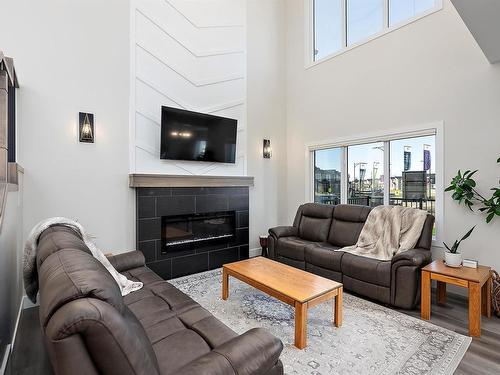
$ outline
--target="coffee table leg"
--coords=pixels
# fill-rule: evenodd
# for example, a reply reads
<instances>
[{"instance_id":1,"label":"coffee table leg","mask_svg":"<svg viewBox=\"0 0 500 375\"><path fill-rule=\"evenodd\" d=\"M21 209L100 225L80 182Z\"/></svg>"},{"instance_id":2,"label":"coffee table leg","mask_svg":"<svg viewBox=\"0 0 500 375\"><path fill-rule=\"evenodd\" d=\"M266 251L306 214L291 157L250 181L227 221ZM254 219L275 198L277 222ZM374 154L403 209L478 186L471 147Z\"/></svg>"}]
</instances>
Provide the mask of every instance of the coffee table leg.
<instances>
[{"instance_id":1,"label":"coffee table leg","mask_svg":"<svg viewBox=\"0 0 500 375\"><path fill-rule=\"evenodd\" d=\"M295 346L300 349L306 348L307 343L307 302L305 303L295 302Z\"/></svg>"},{"instance_id":2,"label":"coffee table leg","mask_svg":"<svg viewBox=\"0 0 500 375\"><path fill-rule=\"evenodd\" d=\"M339 328L342 324L343 318L343 301L342 303L343 295L343 289L341 286L338 290L338 293L336 297L334 297L334 325Z\"/></svg>"},{"instance_id":3,"label":"coffee table leg","mask_svg":"<svg viewBox=\"0 0 500 375\"><path fill-rule=\"evenodd\" d=\"M223 300L227 300L229 296L229 276L226 270L226 269L223 268L222 285L222 298Z\"/></svg>"}]
</instances>

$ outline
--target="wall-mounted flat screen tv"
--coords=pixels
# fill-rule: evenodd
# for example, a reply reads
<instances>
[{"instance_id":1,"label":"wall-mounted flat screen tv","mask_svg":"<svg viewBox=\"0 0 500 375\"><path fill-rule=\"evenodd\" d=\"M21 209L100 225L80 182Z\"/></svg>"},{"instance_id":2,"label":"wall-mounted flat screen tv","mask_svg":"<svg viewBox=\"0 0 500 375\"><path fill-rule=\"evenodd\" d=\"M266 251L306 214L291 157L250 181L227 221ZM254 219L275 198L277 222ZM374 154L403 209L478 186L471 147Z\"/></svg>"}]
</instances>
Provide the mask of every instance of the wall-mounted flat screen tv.
<instances>
[{"instance_id":1,"label":"wall-mounted flat screen tv","mask_svg":"<svg viewBox=\"0 0 500 375\"><path fill-rule=\"evenodd\" d=\"M163 106L162 107L161 134L161 159L231 163L235 163L236 152L237 120Z\"/></svg>"}]
</instances>

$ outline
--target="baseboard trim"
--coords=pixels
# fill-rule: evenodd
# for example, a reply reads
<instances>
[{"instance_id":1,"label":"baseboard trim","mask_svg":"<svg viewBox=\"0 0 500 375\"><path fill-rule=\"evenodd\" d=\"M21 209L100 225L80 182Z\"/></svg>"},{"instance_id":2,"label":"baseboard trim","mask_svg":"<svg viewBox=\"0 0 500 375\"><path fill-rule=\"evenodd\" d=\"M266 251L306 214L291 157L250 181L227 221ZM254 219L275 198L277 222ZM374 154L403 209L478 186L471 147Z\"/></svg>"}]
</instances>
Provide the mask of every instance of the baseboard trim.
<instances>
[{"instance_id":1,"label":"baseboard trim","mask_svg":"<svg viewBox=\"0 0 500 375\"><path fill-rule=\"evenodd\" d=\"M249 250L249 256L250 258L260 256L262 252L262 250L259 246L259 248L254 248Z\"/></svg>"},{"instance_id":2,"label":"baseboard trim","mask_svg":"<svg viewBox=\"0 0 500 375\"><path fill-rule=\"evenodd\" d=\"M23 295L20 302L17 315L15 324L11 340L11 343L8 344L5 351L3 359L1 363L0 371L0 375L4 375L7 365L10 356L14 348L15 343L17 335L21 315L24 308L25 301L26 297L27 296Z\"/></svg>"},{"instance_id":3,"label":"baseboard trim","mask_svg":"<svg viewBox=\"0 0 500 375\"><path fill-rule=\"evenodd\" d=\"M4 375L7 365L8 360L10 356L11 350L11 344L8 344L5 351L2 362L1 363L0 371L0 375Z\"/></svg>"},{"instance_id":4,"label":"baseboard trim","mask_svg":"<svg viewBox=\"0 0 500 375\"><path fill-rule=\"evenodd\" d=\"M25 307L25 299L27 299L27 298L24 294L21 299L20 305L19 307L15 325L12 337L11 346L11 352L14 348L15 342L17 335L19 325L22 312L22 311Z\"/></svg>"}]
</instances>

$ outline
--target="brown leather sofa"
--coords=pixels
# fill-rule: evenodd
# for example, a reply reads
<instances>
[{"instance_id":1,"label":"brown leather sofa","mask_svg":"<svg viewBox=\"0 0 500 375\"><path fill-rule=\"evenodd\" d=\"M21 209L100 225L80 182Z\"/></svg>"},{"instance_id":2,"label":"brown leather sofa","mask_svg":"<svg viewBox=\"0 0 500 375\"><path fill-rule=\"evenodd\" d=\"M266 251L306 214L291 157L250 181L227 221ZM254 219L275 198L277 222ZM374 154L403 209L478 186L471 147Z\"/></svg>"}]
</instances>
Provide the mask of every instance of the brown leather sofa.
<instances>
[{"instance_id":1,"label":"brown leather sofa","mask_svg":"<svg viewBox=\"0 0 500 375\"><path fill-rule=\"evenodd\" d=\"M38 245L37 262L40 291L40 320L50 357L56 374L85 374L148 375L163 374L190 375L194 374L215 375L283 374L283 367L279 357L283 347L282 342L260 327L238 335L185 294L147 268L142 253L132 252L110 257L111 262L117 270L129 278L144 283L143 289L122 297L118 286L110 274L92 255L81 239L73 230L60 226L48 228L40 237Z\"/></svg>"},{"instance_id":2,"label":"brown leather sofa","mask_svg":"<svg viewBox=\"0 0 500 375\"><path fill-rule=\"evenodd\" d=\"M343 283L345 289L384 303L411 310L417 305L420 297L420 270L431 261L432 230L435 218L429 214L426 220L420 237L415 248L397 255L391 261L383 261L334 250L355 244L371 209L370 207L353 205L326 205L310 203L299 206L293 225L273 228L269 230L268 244L269 258Z\"/></svg>"}]
</instances>

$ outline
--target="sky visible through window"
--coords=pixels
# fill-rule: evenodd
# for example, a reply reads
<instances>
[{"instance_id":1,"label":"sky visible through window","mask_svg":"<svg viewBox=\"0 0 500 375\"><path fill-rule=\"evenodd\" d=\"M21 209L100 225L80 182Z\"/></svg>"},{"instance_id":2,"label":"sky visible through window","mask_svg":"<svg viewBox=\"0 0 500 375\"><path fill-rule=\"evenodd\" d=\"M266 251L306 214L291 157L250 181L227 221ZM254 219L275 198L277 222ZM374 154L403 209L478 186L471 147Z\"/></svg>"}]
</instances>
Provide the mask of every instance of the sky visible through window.
<instances>
[{"instance_id":1,"label":"sky visible through window","mask_svg":"<svg viewBox=\"0 0 500 375\"><path fill-rule=\"evenodd\" d=\"M435 136L428 136L424 137L409 138L402 140L391 141L391 176L401 176L404 168L404 147L407 146L411 147L411 153L412 157L410 170L419 171L423 171L423 155L424 145L429 145L432 163L430 173L435 173ZM374 162L380 164L374 166L378 169L377 178L383 173L383 152L379 147L383 147L383 143L374 143L370 144L349 146L348 163L349 180L352 181L354 174L354 163L366 162L366 170L365 174L366 178L371 178L373 170ZM334 149L321 150L316 152L316 166L324 170L334 170L341 171L341 167L342 159L341 148L332 148ZM359 178L359 167L356 168L356 177Z\"/></svg>"},{"instance_id":2,"label":"sky visible through window","mask_svg":"<svg viewBox=\"0 0 500 375\"><path fill-rule=\"evenodd\" d=\"M396 25L409 19L428 10L433 8L436 4L436 0L389 0L389 14L390 26Z\"/></svg>"},{"instance_id":3,"label":"sky visible through window","mask_svg":"<svg viewBox=\"0 0 500 375\"><path fill-rule=\"evenodd\" d=\"M315 28L315 45L314 47L317 52L315 58L320 59L339 50L343 47L343 41L342 24L341 20L343 16L342 4L343 0L315 0L315 18L314 22Z\"/></svg>"},{"instance_id":4,"label":"sky visible through window","mask_svg":"<svg viewBox=\"0 0 500 375\"><path fill-rule=\"evenodd\" d=\"M351 45L361 41L381 31L384 26L384 0L347 0L347 45Z\"/></svg>"},{"instance_id":5,"label":"sky visible through window","mask_svg":"<svg viewBox=\"0 0 500 375\"><path fill-rule=\"evenodd\" d=\"M342 4L345 0L314 0L314 37L315 61L334 53L346 47L342 39L343 35L342 30L343 25L342 18L344 17ZM347 46L360 42L367 38L384 30L387 25L384 26L384 0L346 0L347 12ZM435 7L437 0L389 0L389 27L400 24Z\"/></svg>"}]
</instances>

